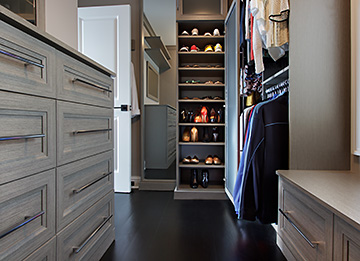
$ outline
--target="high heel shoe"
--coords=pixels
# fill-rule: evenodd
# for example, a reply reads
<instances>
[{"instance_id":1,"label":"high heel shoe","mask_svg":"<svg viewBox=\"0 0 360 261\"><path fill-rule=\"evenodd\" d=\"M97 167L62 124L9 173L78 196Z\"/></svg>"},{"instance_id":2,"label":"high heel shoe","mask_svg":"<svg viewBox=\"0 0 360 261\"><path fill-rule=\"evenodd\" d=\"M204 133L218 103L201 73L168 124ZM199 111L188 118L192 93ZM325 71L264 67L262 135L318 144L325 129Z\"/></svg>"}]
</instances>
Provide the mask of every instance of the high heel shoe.
<instances>
[{"instance_id":1,"label":"high heel shoe","mask_svg":"<svg viewBox=\"0 0 360 261\"><path fill-rule=\"evenodd\" d=\"M208 110L204 105L201 110L201 117L202 123L207 123L209 122L208 111Z\"/></svg>"},{"instance_id":2,"label":"high heel shoe","mask_svg":"<svg viewBox=\"0 0 360 261\"><path fill-rule=\"evenodd\" d=\"M210 112L210 123L214 123L218 122L218 119L217 114L214 108L212 108Z\"/></svg>"},{"instance_id":3,"label":"high heel shoe","mask_svg":"<svg viewBox=\"0 0 360 261\"><path fill-rule=\"evenodd\" d=\"M186 127L183 133L182 137L182 141L185 142L189 142L190 140L190 128L188 127Z\"/></svg>"},{"instance_id":4,"label":"high heel shoe","mask_svg":"<svg viewBox=\"0 0 360 261\"><path fill-rule=\"evenodd\" d=\"M217 120L218 118L217 122L219 123L221 123L225 122L224 119L224 111L221 107L217 112L218 115Z\"/></svg>"},{"instance_id":5,"label":"high heel shoe","mask_svg":"<svg viewBox=\"0 0 360 261\"><path fill-rule=\"evenodd\" d=\"M196 127L193 127L191 130L191 141L193 142L197 142L198 140L198 131Z\"/></svg>"},{"instance_id":6,"label":"high heel shoe","mask_svg":"<svg viewBox=\"0 0 360 261\"><path fill-rule=\"evenodd\" d=\"M188 121L188 114L184 108L182 111L181 109L180 116L180 122L185 123Z\"/></svg>"},{"instance_id":7,"label":"high heel shoe","mask_svg":"<svg viewBox=\"0 0 360 261\"><path fill-rule=\"evenodd\" d=\"M191 169L190 178L190 187L194 189L198 188L197 173L197 169Z\"/></svg>"},{"instance_id":8,"label":"high heel shoe","mask_svg":"<svg viewBox=\"0 0 360 261\"><path fill-rule=\"evenodd\" d=\"M212 138L213 142L217 142L219 139L219 133L217 127L214 127L213 129Z\"/></svg>"},{"instance_id":9,"label":"high heel shoe","mask_svg":"<svg viewBox=\"0 0 360 261\"><path fill-rule=\"evenodd\" d=\"M208 170L202 170L201 179L201 183L200 183L203 188L207 188L209 183L209 174Z\"/></svg>"}]
</instances>

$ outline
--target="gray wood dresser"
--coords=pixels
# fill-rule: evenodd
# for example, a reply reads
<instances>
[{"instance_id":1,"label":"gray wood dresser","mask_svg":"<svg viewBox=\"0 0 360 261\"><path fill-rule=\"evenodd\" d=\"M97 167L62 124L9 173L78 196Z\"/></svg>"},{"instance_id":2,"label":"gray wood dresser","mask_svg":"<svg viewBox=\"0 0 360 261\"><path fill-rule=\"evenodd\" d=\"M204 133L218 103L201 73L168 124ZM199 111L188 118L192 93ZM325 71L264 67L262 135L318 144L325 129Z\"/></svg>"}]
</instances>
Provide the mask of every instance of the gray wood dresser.
<instances>
[{"instance_id":1,"label":"gray wood dresser","mask_svg":"<svg viewBox=\"0 0 360 261\"><path fill-rule=\"evenodd\" d=\"M280 177L279 182L279 211L277 243L285 256L289 260L360 260L360 195L359 191L360 183L360 174L343 171L313 171L291 170L281 170L277 172Z\"/></svg>"},{"instance_id":2,"label":"gray wood dresser","mask_svg":"<svg viewBox=\"0 0 360 261\"><path fill-rule=\"evenodd\" d=\"M111 77L114 73L108 70L49 35L39 30L0 6L0 184L0 260L99 260L114 239L113 146L113 81Z\"/></svg>"}]
</instances>

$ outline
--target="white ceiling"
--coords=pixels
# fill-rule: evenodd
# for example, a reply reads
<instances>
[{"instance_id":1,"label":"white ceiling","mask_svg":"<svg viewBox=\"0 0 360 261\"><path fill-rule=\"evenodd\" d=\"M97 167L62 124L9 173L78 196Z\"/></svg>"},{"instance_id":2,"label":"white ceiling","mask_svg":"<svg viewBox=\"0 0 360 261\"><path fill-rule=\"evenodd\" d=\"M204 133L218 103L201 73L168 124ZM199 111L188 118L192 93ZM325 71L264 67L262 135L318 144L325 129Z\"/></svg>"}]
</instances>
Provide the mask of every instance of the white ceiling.
<instances>
[{"instance_id":1,"label":"white ceiling","mask_svg":"<svg viewBox=\"0 0 360 261\"><path fill-rule=\"evenodd\" d=\"M143 0L143 4L144 12L150 23L157 35L161 36L162 41L167 45L176 45L176 0Z\"/></svg>"}]
</instances>

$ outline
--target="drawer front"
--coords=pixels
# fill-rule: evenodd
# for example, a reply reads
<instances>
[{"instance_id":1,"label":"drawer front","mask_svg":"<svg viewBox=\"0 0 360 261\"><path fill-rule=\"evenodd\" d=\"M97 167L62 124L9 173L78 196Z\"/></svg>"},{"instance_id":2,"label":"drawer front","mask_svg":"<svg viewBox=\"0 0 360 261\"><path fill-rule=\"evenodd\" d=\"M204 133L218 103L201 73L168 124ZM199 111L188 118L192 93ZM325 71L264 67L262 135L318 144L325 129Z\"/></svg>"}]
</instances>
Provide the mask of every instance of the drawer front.
<instances>
[{"instance_id":1,"label":"drawer front","mask_svg":"<svg viewBox=\"0 0 360 261\"><path fill-rule=\"evenodd\" d=\"M57 230L59 231L84 212L96 202L108 193L113 190L113 181L114 177L113 172L113 152L109 151L89 158L65 165L57 169Z\"/></svg>"},{"instance_id":2,"label":"drawer front","mask_svg":"<svg viewBox=\"0 0 360 261\"><path fill-rule=\"evenodd\" d=\"M58 63L57 66L58 70L57 75L57 98L59 99L107 107L112 108L113 106L113 81L110 76L105 75L94 69L72 58L58 52L57 58Z\"/></svg>"},{"instance_id":3,"label":"drawer front","mask_svg":"<svg viewBox=\"0 0 360 261\"><path fill-rule=\"evenodd\" d=\"M172 153L173 154L175 152L176 146L176 138L172 138L174 139L168 141L167 151L168 157L170 157Z\"/></svg>"},{"instance_id":4,"label":"drawer front","mask_svg":"<svg viewBox=\"0 0 360 261\"><path fill-rule=\"evenodd\" d=\"M314 246L314 249L299 232L294 227L291 223L283 214L279 213L279 235L297 260L332 260L332 239L333 215L330 211L323 207L313 199L299 190L289 183L281 179L280 184L280 208L288 217L293 223Z\"/></svg>"},{"instance_id":5,"label":"drawer front","mask_svg":"<svg viewBox=\"0 0 360 261\"><path fill-rule=\"evenodd\" d=\"M335 215L334 224L334 260L341 260L345 261L356 260L360 260L360 231L342 219Z\"/></svg>"},{"instance_id":6,"label":"drawer front","mask_svg":"<svg viewBox=\"0 0 360 261\"><path fill-rule=\"evenodd\" d=\"M46 243L29 256L24 259L24 261L55 261L56 259L56 237L54 237Z\"/></svg>"},{"instance_id":7,"label":"drawer front","mask_svg":"<svg viewBox=\"0 0 360 261\"><path fill-rule=\"evenodd\" d=\"M55 167L56 159L55 152L56 154L55 145L56 141L55 130L55 101L50 99L40 98L26 95L4 92L0 91L0 155L0 184L4 183Z\"/></svg>"},{"instance_id":8,"label":"drawer front","mask_svg":"<svg viewBox=\"0 0 360 261\"><path fill-rule=\"evenodd\" d=\"M167 130L167 137L168 141L169 141L176 138L176 128L172 126L170 127L168 127Z\"/></svg>"},{"instance_id":9,"label":"drawer front","mask_svg":"<svg viewBox=\"0 0 360 261\"><path fill-rule=\"evenodd\" d=\"M56 87L55 66L55 50L42 42L24 33L1 21L0 24L1 28L0 33L0 89L5 90L54 98L56 95L55 85Z\"/></svg>"},{"instance_id":10,"label":"drawer front","mask_svg":"<svg viewBox=\"0 0 360 261\"><path fill-rule=\"evenodd\" d=\"M93 249L97 249L97 246L105 240L108 240L109 233L114 230L113 201L114 194L112 192L108 194L97 203L64 229L58 234L57 241L57 256L59 261L66 260L98 260L101 256L96 259ZM114 239L112 235L112 240Z\"/></svg>"},{"instance_id":11,"label":"drawer front","mask_svg":"<svg viewBox=\"0 0 360 261\"><path fill-rule=\"evenodd\" d=\"M55 235L55 171L54 169L9 183L0 186L1 193L0 194L0 260L20 260L27 256L42 245L53 236Z\"/></svg>"},{"instance_id":12,"label":"drawer front","mask_svg":"<svg viewBox=\"0 0 360 261\"><path fill-rule=\"evenodd\" d=\"M113 109L102 108L91 106L58 101L57 106L57 116L58 122L57 126L58 144L57 163L60 165L67 163L102 152L113 149Z\"/></svg>"}]
</instances>

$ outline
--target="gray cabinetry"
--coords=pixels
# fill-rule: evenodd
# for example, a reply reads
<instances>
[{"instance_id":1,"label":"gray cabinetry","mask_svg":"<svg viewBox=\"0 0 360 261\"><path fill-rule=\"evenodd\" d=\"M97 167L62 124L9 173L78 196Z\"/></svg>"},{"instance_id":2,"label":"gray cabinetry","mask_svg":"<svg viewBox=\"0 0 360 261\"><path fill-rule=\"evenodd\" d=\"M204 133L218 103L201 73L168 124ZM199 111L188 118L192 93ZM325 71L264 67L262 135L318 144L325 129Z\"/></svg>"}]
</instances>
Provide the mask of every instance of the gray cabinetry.
<instances>
[{"instance_id":1,"label":"gray cabinetry","mask_svg":"<svg viewBox=\"0 0 360 261\"><path fill-rule=\"evenodd\" d=\"M172 107L168 105L145 105L145 112L146 116L145 119L145 153L146 169L168 169L175 159L176 147L176 110Z\"/></svg>"},{"instance_id":2,"label":"gray cabinetry","mask_svg":"<svg viewBox=\"0 0 360 261\"><path fill-rule=\"evenodd\" d=\"M190 0L176 0L176 16L177 20L204 20L202 19L211 20L224 20L226 16L227 12L227 6L228 0L200 0L196 1Z\"/></svg>"},{"instance_id":3,"label":"gray cabinetry","mask_svg":"<svg viewBox=\"0 0 360 261\"><path fill-rule=\"evenodd\" d=\"M113 81L111 77L114 73L99 65L11 13L0 5L0 155L0 260L99 260L114 239L113 208L113 115Z\"/></svg>"}]
</instances>

